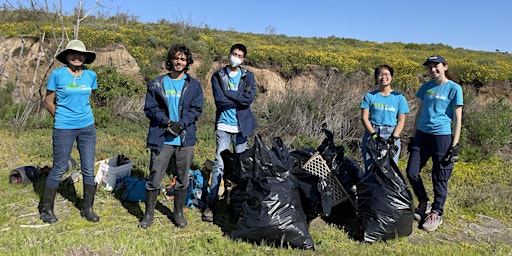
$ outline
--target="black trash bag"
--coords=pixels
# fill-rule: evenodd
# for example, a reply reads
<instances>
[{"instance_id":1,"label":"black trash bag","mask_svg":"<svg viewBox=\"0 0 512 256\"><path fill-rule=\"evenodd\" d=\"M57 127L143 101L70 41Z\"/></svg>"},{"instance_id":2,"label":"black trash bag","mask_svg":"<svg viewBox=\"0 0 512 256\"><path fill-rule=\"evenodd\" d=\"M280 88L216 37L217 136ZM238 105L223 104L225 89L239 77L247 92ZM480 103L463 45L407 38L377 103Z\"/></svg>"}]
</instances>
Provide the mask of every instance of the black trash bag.
<instances>
[{"instance_id":1,"label":"black trash bag","mask_svg":"<svg viewBox=\"0 0 512 256\"><path fill-rule=\"evenodd\" d=\"M294 151L290 153L297 159L298 166L293 167L293 174L298 178L301 194L301 198L307 219L310 221L320 215L325 220L332 223L342 223L346 217L355 217L356 211L354 204L356 196L354 187L363 173L362 170L353 159L345 157L345 150L343 146L336 146L334 142L334 136L332 132L324 128L322 130L326 136L322 143L316 149L303 149ZM334 188L326 185L324 180L300 168L318 151L329 167L334 176L338 179L353 201L347 200L333 207L334 193Z\"/></svg>"},{"instance_id":2,"label":"black trash bag","mask_svg":"<svg viewBox=\"0 0 512 256\"><path fill-rule=\"evenodd\" d=\"M314 244L308 229L308 225L301 204L297 181L287 168L294 165L292 158L288 155L286 146L276 137L273 142L274 147L270 150L265 146L260 137L256 134L252 154L240 154L241 164L247 171L243 173L253 173L253 177L244 177L240 183L235 188L238 192L243 191L244 200L241 207L241 213L236 224L236 230L231 234L231 238L257 242L266 241L274 245L305 249L314 249Z\"/></svg>"},{"instance_id":3,"label":"black trash bag","mask_svg":"<svg viewBox=\"0 0 512 256\"><path fill-rule=\"evenodd\" d=\"M363 233L363 240L366 242L373 242L379 240L383 241L404 236L409 236L412 232L413 227L412 223L414 218L413 207L413 198L406 181L397 165L389 154L389 146L384 142L379 142L375 140L369 140L367 144L367 151L374 160L369 169L360 180L357 186L358 202L358 214Z\"/></svg>"},{"instance_id":4,"label":"black trash bag","mask_svg":"<svg viewBox=\"0 0 512 256\"><path fill-rule=\"evenodd\" d=\"M21 166L11 171L9 177L9 182L12 184L25 184L33 182L38 179L38 168L34 166Z\"/></svg>"},{"instance_id":5,"label":"black trash bag","mask_svg":"<svg viewBox=\"0 0 512 256\"><path fill-rule=\"evenodd\" d=\"M324 212L322 205L321 187L322 189L320 178L314 175L301 168L314 154L316 150L312 149L302 149L293 151L289 154L296 159L294 166L292 168L292 174L297 178L299 186L299 192L302 204L308 223L317 217ZM328 190L328 187L323 189Z\"/></svg>"},{"instance_id":6,"label":"black trash bag","mask_svg":"<svg viewBox=\"0 0 512 256\"><path fill-rule=\"evenodd\" d=\"M362 169L354 159L345 156L342 161L337 161L332 170L332 172L342 185L351 198L352 202L348 200L336 205L332 207L330 215L326 216L322 216L322 219L328 223L345 226L351 226L347 228L358 229L357 213L357 209L353 202L357 202L356 189L356 185L364 174Z\"/></svg>"}]
</instances>

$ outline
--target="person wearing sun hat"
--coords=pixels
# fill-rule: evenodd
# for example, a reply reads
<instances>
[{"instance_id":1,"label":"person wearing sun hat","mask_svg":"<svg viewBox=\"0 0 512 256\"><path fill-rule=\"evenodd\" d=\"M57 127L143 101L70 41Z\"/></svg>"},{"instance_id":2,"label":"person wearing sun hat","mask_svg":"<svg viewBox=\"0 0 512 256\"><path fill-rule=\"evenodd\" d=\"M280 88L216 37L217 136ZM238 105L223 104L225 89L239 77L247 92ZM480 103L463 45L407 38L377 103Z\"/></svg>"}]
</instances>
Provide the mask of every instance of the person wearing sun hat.
<instances>
[{"instance_id":1,"label":"person wearing sun hat","mask_svg":"<svg viewBox=\"0 0 512 256\"><path fill-rule=\"evenodd\" d=\"M83 205L80 213L87 221L98 222L99 218L93 211L93 205L96 189L94 181L94 166L96 142L96 131L95 122L90 102L91 93L98 88L96 73L88 69L83 65L92 63L96 57L95 52L87 50L82 41L78 40L71 40L64 49L57 54L56 59L66 65L52 71L47 84L45 102L46 107L54 120L52 137L53 153L53 165L46 180L44 193L39 205L40 219L46 223L54 223L58 220L54 213L54 202L60 180L66 171L73 145L76 140L80 158L80 164L84 187Z\"/></svg>"},{"instance_id":2,"label":"person wearing sun hat","mask_svg":"<svg viewBox=\"0 0 512 256\"><path fill-rule=\"evenodd\" d=\"M463 92L461 86L455 82L455 78L448 68L448 63L442 55L435 55L427 58L423 65L432 79L422 85L416 94L419 101L418 111L416 115L414 135L409 144L409 159L406 171L408 179L419 202L418 206L415 210L415 218L419 220L422 228L428 231L434 231L442 222L442 216L444 212L444 206L448 192L448 182L455 164L458 159L459 150L458 143L460 138L463 100ZM431 205L420 174L421 170L430 158L432 158L432 180L434 196L433 202Z\"/></svg>"}]
</instances>

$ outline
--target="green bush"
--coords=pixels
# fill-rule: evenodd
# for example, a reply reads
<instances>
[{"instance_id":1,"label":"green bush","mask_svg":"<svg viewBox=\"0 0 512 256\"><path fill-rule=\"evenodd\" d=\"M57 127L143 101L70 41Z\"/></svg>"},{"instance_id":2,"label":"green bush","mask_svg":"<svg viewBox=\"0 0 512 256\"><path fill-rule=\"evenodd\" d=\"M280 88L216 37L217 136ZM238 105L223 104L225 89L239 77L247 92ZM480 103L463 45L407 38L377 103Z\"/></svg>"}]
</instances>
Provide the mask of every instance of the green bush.
<instances>
[{"instance_id":1,"label":"green bush","mask_svg":"<svg viewBox=\"0 0 512 256\"><path fill-rule=\"evenodd\" d=\"M490 104L482 105L475 102L466 109L463 114L463 123L461 141L464 148L461 154L464 161L480 161L483 159L489 159L489 157L496 154L499 149L512 142L512 107L498 100Z\"/></svg>"},{"instance_id":2,"label":"green bush","mask_svg":"<svg viewBox=\"0 0 512 256\"><path fill-rule=\"evenodd\" d=\"M101 67L95 67L92 69L96 72L98 81L98 88L93 95L93 99L95 106L99 107L108 106L112 101L121 96L130 97L134 97L140 95L145 92L145 87L137 82L131 78L121 74L117 72L116 67L99 66Z\"/></svg>"}]
</instances>

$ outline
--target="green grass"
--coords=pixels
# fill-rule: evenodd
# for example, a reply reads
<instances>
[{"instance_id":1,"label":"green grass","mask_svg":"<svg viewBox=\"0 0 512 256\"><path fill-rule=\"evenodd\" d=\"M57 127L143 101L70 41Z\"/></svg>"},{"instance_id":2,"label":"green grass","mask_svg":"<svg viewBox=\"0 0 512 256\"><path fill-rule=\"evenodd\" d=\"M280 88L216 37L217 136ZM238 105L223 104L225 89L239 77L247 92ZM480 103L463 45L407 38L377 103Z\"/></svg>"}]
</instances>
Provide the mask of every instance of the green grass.
<instances>
[{"instance_id":1,"label":"green grass","mask_svg":"<svg viewBox=\"0 0 512 256\"><path fill-rule=\"evenodd\" d=\"M229 235L235 224L224 211L214 223L202 222L198 209L191 209L185 212L189 225L184 229L177 229L172 222L173 204L160 195L154 223L148 230L137 228L138 222L144 211L144 203L121 203L118 192L98 190L94 207L101 219L99 223L91 223L80 217L78 206L82 195L82 182L62 187L55 204L55 213L59 219L57 223L37 228L42 222L36 209L42 189L42 181L26 185L13 185L8 183L8 176L11 170L19 166L28 165L42 166L51 164L51 129L39 129L15 132L5 129L0 129L1 140L0 145L0 181L0 232L0 255L293 255L505 255L512 253L512 244L499 240L489 240L468 230L468 223L483 224L479 217L479 213L503 222L508 228L512 227L511 216L511 180L508 174L512 163L497 159L477 164L458 163L450 183L450 192L446 206L447 210L443 224L436 232L428 233L415 227L412 236L384 242L365 244L352 239L346 231L317 218L311 222L309 231L315 243L316 251L306 251L295 249L277 248L263 244L257 245L231 239ZM149 154L145 149L146 126L135 129L128 125L123 129L98 128L97 161L123 153L135 162L134 175L147 175ZM214 135L212 127L203 119L205 126L199 130L199 143L194 164L200 168L205 160L213 158ZM430 189L428 165L423 176ZM400 165L403 171L407 159L401 159ZM78 160L76 149L71 155ZM166 176L164 184L170 180Z\"/></svg>"}]
</instances>

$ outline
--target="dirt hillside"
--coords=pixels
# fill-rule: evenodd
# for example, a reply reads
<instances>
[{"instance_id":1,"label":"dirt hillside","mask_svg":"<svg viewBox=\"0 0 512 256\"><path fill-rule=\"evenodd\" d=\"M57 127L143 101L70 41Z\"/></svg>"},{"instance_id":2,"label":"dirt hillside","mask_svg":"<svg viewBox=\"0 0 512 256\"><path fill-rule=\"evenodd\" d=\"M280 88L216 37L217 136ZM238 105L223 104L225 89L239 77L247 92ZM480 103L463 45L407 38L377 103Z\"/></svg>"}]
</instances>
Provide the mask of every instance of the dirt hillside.
<instances>
[{"instance_id":1,"label":"dirt hillside","mask_svg":"<svg viewBox=\"0 0 512 256\"><path fill-rule=\"evenodd\" d=\"M55 47L30 38L11 37L0 43L0 88L5 88L7 83L18 84L20 89L20 95L26 96L36 92L41 88L43 88L51 69L62 66L60 62L56 61L49 48ZM302 90L306 89L310 91L327 86L342 84L347 82L347 75L339 72L337 68L309 65L301 72L292 77L282 77L278 63L266 62L256 63L248 59L245 66L254 72L259 92L267 97L278 97L290 90ZM140 67L128 51L127 46L120 44L114 44L104 48L90 49L97 53L97 59L93 64L99 66L111 66L117 68L118 72L131 77L143 84L144 80L140 73ZM494 99L501 96L505 102L512 103L512 81L491 82L474 90L478 97L483 100ZM212 65L205 78L200 79L204 86L207 97L211 97L209 79L214 71L220 67L227 64L226 56L220 56ZM350 75L350 86L373 85L372 75L360 71ZM195 61L190 70L190 74L198 78L196 70L202 65L201 55L194 55ZM165 72L163 63L160 68Z\"/></svg>"}]
</instances>

